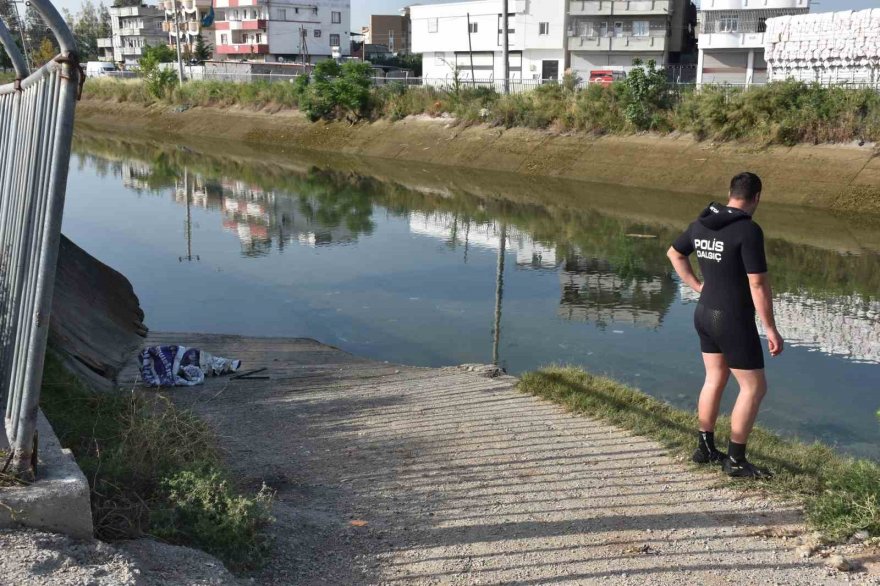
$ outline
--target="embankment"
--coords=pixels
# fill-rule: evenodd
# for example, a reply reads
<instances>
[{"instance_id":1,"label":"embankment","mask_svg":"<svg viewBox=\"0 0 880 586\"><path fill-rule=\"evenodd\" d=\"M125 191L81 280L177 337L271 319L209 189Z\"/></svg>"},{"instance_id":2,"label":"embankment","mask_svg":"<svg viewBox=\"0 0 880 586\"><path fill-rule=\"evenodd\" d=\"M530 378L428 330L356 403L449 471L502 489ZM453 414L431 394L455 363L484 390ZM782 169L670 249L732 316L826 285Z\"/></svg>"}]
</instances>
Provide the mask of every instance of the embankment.
<instances>
[{"instance_id":1,"label":"embankment","mask_svg":"<svg viewBox=\"0 0 880 586\"><path fill-rule=\"evenodd\" d=\"M135 134L171 141L212 140L215 149L234 149L233 145L250 144L276 153L304 149L340 155L354 155L394 161L501 172L515 177L562 178L717 197L724 193L729 176L748 168L765 178L765 201L843 211L880 213L880 151L874 146L838 145L775 147L699 142L690 137L645 135L595 137L582 134L558 134L535 130L459 126L445 119L412 118L397 122L381 121L369 124L311 123L298 112L267 113L236 108L177 108L158 105L148 106L89 99L79 103L77 128L128 135Z\"/></svg>"}]
</instances>

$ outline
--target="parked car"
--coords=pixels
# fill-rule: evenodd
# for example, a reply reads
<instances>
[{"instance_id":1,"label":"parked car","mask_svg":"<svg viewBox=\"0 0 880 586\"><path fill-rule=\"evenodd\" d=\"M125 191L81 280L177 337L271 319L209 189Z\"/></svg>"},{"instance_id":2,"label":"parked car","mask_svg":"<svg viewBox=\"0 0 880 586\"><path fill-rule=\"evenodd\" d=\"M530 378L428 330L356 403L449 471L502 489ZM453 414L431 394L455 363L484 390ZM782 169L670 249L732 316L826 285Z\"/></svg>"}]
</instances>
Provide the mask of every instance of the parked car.
<instances>
[{"instance_id":1,"label":"parked car","mask_svg":"<svg viewBox=\"0 0 880 586\"><path fill-rule=\"evenodd\" d=\"M617 81L622 81L626 79L626 73L618 70L592 70L590 73L589 83L600 84L604 86L608 86Z\"/></svg>"},{"instance_id":2,"label":"parked car","mask_svg":"<svg viewBox=\"0 0 880 586\"><path fill-rule=\"evenodd\" d=\"M115 64L110 62L91 61L86 64L86 78L102 77L108 75L108 73L116 72L117 68Z\"/></svg>"}]
</instances>

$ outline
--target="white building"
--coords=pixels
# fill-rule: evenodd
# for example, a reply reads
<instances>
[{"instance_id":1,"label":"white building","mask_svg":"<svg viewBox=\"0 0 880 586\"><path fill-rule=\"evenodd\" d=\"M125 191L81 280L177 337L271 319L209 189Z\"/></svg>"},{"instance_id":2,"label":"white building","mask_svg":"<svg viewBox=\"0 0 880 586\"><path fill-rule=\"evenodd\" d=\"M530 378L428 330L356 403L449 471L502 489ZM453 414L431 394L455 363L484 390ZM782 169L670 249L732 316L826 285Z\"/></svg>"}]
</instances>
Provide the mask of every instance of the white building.
<instances>
[{"instance_id":1,"label":"white building","mask_svg":"<svg viewBox=\"0 0 880 586\"><path fill-rule=\"evenodd\" d=\"M327 58L349 55L351 42L350 35L350 0L311 0L306 2L289 0L215 0L215 7L226 12L222 19L216 22L215 54L220 58L271 61L307 61L313 63Z\"/></svg>"},{"instance_id":2,"label":"white building","mask_svg":"<svg viewBox=\"0 0 880 586\"><path fill-rule=\"evenodd\" d=\"M810 0L703 0L701 4L699 32L699 47L697 83L729 83L740 84L763 83L768 80L767 66L764 55L767 20L776 17L809 12Z\"/></svg>"},{"instance_id":3,"label":"white building","mask_svg":"<svg viewBox=\"0 0 880 586\"><path fill-rule=\"evenodd\" d=\"M834 83L861 83L880 84L880 9L786 16L768 20L765 38L765 52L771 81L779 81L791 78L807 82Z\"/></svg>"},{"instance_id":4,"label":"white building","mask_svg":"<svg viewBox=\"0 0 880 586\"><path fill-rule=\"evenodd\" d=\"M413 52L423 54L423 75L431 83L440 84L452 79L456 68L461 79L499 80L504 78L502 18L503 4L501 0L477 0L473 1L410 7ZM566 61L565 40L566 0L509 0L509 70L512 79L535 80L560 80L564 74Z\"/></svg>"},{"instance_id":5,"label":"white building","mask_svg":"<svg viewBox=\"0 0 880 586\"><path fill-rule=\"evenodd\" d=\"M690 0L569 0L569 25L567 30L571 69L582 79L588 79L592 70L630 70L636 57L644 63L653 60L659 66L681 63L683 54L692 53L696 10Z\"/></svg>"},{"instance_id":6,"label":"white building","mask_svg":"<svg viewBox=\"0 0 880 586\"><path fill-rule=\"evenodd\" d=\"M144 47L162 45L167 43L167 35L163 30L164 10L151 6L142 5L127 7L110 7L113 54L113 61L130 65L136 64L141 57Z\"/></svg>"}]
</instances>

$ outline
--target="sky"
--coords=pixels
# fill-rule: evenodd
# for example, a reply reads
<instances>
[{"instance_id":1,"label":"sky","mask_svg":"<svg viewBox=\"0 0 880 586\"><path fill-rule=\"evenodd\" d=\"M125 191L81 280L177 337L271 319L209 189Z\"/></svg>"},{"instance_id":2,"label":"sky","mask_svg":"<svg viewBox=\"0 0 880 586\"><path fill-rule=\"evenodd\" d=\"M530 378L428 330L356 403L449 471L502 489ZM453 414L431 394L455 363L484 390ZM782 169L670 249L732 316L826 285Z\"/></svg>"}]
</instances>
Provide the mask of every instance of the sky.
<instances>
[{"instance_id":1,"label":"sky","mask_svg":"<svg viewBox=\"0 0 880 586\"><path fill-rule=\"evenodd\" d=\"M360 31L361 27L366 25L370 14L397 14L399 8L408 4L430 4L441 3L450 0L352 0L352 30ZM874 8L880 8L880 0L814 0L812 12L826 12L840 10ZM57 8L67 8L73 12L77 12L82 0L53 0ZM112 0L103 0L108 5L112 4ZM147 3L155 4L155 0L147 0Z\"/></svg>"}]
</instances>

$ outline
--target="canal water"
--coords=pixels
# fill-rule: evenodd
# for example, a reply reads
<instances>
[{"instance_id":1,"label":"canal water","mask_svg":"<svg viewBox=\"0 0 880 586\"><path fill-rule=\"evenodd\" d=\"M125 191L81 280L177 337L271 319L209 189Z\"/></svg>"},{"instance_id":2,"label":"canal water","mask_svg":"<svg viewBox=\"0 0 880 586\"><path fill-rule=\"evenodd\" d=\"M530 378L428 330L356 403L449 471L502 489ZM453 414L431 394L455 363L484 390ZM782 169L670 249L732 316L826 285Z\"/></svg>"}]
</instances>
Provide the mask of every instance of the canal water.
<instances>
[{"instance_id":1,"label":"canal water","mask_svg":"<svg viewBox=\"0 0 880 586\"><path fill-rule=\"evenodd\" d=\"M79 139L71 170L63 230L72 240L132 280L151 329L313 338L372 359L426 366L498 361L512 374L554 363L574 364L628 382L678 407L693 408L703 372L692 322L695 298L672 273L664 254L671 241L709 199L649 193L643 197L679 203L653 220L650 212L591 204L626 199L612 187L577 184L565 188L584 193L575 203L553 206L555 190L542 194L542 204L450 190L410 186L302 165L300 171L203 157L192 153ZM878 248L858 236L878 233L864 221L815 212L766 207L755 218L763 224L777 297L778 323L790 347L783 356L769 362L770 392L759 422L786 435L832 443L847 452L880 460L880 279ZM732 385L725 402L728 409L736 393Z\"/></svg>"}]
</instances>

